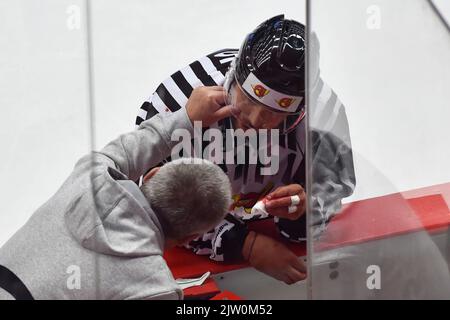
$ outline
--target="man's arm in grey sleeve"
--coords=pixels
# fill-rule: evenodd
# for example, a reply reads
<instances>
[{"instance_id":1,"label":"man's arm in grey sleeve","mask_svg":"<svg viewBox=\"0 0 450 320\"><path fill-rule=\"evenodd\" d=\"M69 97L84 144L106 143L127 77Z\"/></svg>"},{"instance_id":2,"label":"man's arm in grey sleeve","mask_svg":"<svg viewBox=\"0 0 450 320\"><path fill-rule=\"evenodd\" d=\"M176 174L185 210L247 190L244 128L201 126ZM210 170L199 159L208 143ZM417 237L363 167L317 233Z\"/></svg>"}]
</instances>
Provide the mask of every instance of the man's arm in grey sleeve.
<instances>
[{"instance_id":1,"label":"man's arm in grey sleeve","mask_svg":"<svg viewBox=\"0 0 450 320\"><path fill-rule=\"evenodd\" d=\"M124 174L131 180L135 180L145 173L148 168L158 164L170 155L172 147L176 145L179 141L171 141L171 136L175 129L185 129L192 137L193 131L193 126L187 114L186 109L183 108L173 113L163 115L159 114L146 121L142 122L138 129L129 133L124 134L110 143L98 153L107 157L114 162L117 169Z\"/></svg>"}]
</instances>

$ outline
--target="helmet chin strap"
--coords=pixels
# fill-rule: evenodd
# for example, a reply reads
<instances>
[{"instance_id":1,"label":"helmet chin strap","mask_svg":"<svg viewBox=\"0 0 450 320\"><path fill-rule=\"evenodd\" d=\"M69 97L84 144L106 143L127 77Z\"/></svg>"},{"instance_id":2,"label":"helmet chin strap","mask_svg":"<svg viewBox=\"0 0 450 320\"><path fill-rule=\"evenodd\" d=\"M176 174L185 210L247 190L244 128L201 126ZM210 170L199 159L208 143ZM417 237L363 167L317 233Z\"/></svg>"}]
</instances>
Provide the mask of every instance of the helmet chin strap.
<instances>
[{"instance_id":1,"label":"helmet chin strap","mask_svg":"<svg viewBox=\"0 0 450 320\"><path fill-rule=\"evenodd\" d=\"M285 130L285 134L290 132L295 129L296 126L304 119L306 115L306 111L304 109L299 115L298 117L290 127Z\"/></svg>"}]
</instances>

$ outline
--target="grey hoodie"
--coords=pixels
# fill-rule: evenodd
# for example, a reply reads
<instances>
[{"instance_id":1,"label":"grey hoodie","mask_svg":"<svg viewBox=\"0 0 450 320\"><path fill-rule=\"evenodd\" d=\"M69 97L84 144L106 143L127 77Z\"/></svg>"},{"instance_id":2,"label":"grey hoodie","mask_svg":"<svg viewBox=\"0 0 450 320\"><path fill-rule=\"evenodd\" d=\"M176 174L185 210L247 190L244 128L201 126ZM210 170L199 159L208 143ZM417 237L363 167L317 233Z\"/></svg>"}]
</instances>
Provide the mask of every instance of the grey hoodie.
<instances>
[{"instance_id":1,"label":"grey hoodie","mask_svg":"<svg viewBox=\"0 0 450 320\"><path fill-rule=\"evenodd\" d=\"M138 130L121 136L99 152L95 152L80 159L71 174L54 196L36 211L29 220L0 250L0 264L8 268L22 280L35 299L183 299L183 293L175 281L162 256L164 245L164 234L159 220L134 181L140 177L148 168L156 165L168 156L174 143L169 137L175 128L183 128L193 133L192 125L184 108L164 116L158 115L142 123ZM0 299L7 299L12 297L4 290L0 289Z\"/></svg>"}]
</instances>

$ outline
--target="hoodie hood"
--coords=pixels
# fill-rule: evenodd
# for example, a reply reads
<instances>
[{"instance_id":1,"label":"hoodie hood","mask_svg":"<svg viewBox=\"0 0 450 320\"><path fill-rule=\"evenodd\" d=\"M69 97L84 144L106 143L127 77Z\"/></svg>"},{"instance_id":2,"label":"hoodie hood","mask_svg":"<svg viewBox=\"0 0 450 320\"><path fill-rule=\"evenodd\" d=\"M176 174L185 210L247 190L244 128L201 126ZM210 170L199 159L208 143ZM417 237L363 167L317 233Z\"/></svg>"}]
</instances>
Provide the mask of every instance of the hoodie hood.
<instances>
[{"instance_id":1,"label":"hoodie hood","mask_svg":"<svg viewBox=\"0 0 450 320\"><path fill-rule=\"evenodd\" d=\"M83 169L91 173L81 174L85 186L68 206L65 215L65 224L75 239L85 248L102 254L120 256L135 257L153 255L161 255L164 247L164 237L161 225L155 213L150 207L148 202L136 184L119 171L111 167L91 165L91 161L95 161L95 155L79 162L86 162L77 164L78 168L88 167Z\"/></svg>"}]
</instances>

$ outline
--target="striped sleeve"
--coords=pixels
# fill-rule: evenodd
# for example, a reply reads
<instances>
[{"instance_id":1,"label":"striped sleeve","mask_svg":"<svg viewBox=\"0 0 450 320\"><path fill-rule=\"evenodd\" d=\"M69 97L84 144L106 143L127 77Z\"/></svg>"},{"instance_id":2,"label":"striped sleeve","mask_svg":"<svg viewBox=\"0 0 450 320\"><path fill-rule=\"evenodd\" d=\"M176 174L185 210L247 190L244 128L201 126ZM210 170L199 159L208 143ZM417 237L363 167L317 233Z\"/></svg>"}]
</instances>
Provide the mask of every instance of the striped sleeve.
<instances>
[{"instance_id":1,"label":"striped sleeve","mask_svg":"<svg viewBox=\"0 0 450 320\"><path fill-rule=\"evenodd\" d=\"M310 126L315 129L322 131L331 133L348 145L348 147L351 147L351 142L349 132L348 123L344 106L337 96L337 95L323 80L319 78L317 85L313 88L311 97L312 97L310 105L311 114L310 117Z\"/></svg>"},{"instance_id":2,"label":"striped sleeve","mask_svg":"<svg viewBox=\"0 0 450 320\"><path fill-rule=\"evenodd\" d=\"M327 221L340 211L342 199L351 195L355 188L356 182L349 127L344 105L341 102L334 91L320 79L312 93L312 99L310 121L310 129L312 160L311 206L312 210L312 224L318 227L317 234L324 230Z\"/></svg>"},{"instance_id":3,"label":"striped sleeve","mask_svg":"<svg viewBox=\"0 0 450 320\"><path fill-rule=\"evenodd\" d=\"M231 62L238 53L238 49L222 49L201 58L195 61L173 74L159 85L149 99L143 103L139 110L135 123L137 127L144 121L149 119L159 113L167 113L174 112L185 107L192 92L196 87L205 86L214 86L223 84L225 75Z\"/></svg>"},{"instance_id":4,"label":"striped sleeve","mask_svg":"<svg viewBox=\"0 0 450 320\"><path fill-rule=\"evenodd\" d=\"M242 251L245 239L248 233L248 230L245 224L239 219L230 214L228 214L222 222L213 229L192 241L187 245L185 245L186 248L191 250L198 255L207 255L211 260L224 262L228 263L233 262L240 262L243 260Z\"/></svg>"}]
</instances>

